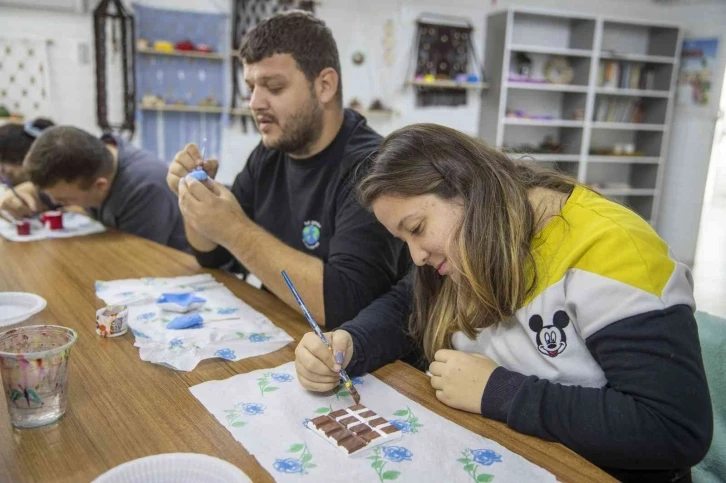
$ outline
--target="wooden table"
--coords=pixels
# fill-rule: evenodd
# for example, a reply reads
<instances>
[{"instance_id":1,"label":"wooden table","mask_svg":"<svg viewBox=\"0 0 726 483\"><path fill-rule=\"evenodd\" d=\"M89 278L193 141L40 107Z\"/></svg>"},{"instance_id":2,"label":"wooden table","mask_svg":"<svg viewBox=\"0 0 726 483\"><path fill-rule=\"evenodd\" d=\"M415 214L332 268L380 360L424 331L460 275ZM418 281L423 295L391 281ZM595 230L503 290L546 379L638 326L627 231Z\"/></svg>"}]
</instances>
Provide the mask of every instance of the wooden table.
<instances>
[{"instance_id":1,"label":"wooden table","mask_svg":"<svg viewBox=\"0 0 726 483\"><path fill-rule=\"evenodd\" d=\"M0 395L0 481L89 481L111 468L130 460L154 454L174 452L195 452L215 456L237 465L255 482L273 481L269 474L192 395L187 388L205 381L225 379L236 374L264 368L271 368L293 360L295 344L263 356L232 362L216 359L202 361L193 372L179 372L140 360L131 333L115 339L100 339L95 332L95 310L104 305L94 293L94 281L147 277L170 277L203 273L192 256L129 235L113 232L95 236L27 243L13 243L0 239L0 291L24 291L36 293L48 300L47 308L23 324L49 323L71 327L79 333L70 357L68 411L58 423L40 429L14 430L7 416L5 398ZM376 371L375 375L403 394L456 423L500 443L553 473L563 482L615 481L599 469L563 446L513 432L503 424L447 407L436 400L426 375L398 361ZM274 297L220 271L212 271L214 276L245 302L266 315L298 341L308 328L303 318Z\"/></svg>"}]
</instances>

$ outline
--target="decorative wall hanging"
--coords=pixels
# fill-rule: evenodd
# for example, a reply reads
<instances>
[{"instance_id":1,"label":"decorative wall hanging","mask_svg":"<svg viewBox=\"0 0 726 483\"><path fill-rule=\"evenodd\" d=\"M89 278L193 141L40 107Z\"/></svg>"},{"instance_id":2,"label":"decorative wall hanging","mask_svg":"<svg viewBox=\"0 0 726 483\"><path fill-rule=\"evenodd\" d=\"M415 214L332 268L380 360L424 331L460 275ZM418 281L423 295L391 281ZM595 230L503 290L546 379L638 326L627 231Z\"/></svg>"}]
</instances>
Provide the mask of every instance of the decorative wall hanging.
<instances>
[{"instance_id":1,"label":"decorative wall hanging","mask_svg":"<svg viewBox=\"0 0 726 483\"><path fill-rule=\"evenodd\" d=\"M44 116L52 117L49 76L48 47L49 41L38 39L8 38L0 37L0 106L4 107L9 113L28 119Z\"/></svg>"},{"instance_id":2,"label":"decorative wall hanging","mask_svg":"<svg viewBox=\"0 0 726 483\"><path fill-rule=\"evenodd\" d=\"M130 140L133 136L135 131L135 102L136 98L135 63L135 48L134 17L123 5L122 0L101 0L93 13L94 25L96 71L97 123L104 133L114 132L127 135ZM107 53L109 46L107 35L108 26L111 31L111 48L113 52L121 55L121 65L123 120L119 123L111 123L108 118L107 65Z\"/></svg>"},{"instance_id":3,"label":"decorative wall hanging","mask_svg":"<svg viewBox=\"0 0 726 483\"><path fill-rule=\"evenodd\" d=\"M480 64L476 58L472 41L473 27L467 19L431 14L425 14L418 18L415 43L416 49L414 82L416 86L416 101L418 106L454 106L465 105L467 101L467 93L464 84L480 82L482 74ZM447 87L441 85L440 80L454 84Z\"/></svg>"}]
</instances>

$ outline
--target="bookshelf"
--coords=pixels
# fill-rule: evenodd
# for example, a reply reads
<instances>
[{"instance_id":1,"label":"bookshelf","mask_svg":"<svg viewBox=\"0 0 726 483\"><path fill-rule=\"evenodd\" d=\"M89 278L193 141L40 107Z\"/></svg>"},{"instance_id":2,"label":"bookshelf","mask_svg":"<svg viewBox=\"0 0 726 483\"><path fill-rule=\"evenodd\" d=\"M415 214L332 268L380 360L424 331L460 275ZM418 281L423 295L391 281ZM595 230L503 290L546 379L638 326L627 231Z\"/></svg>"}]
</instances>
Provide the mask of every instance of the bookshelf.
<instances>
[{"instance_id":1,"label":"bookshelf","mask_svg":"<svg viewBox=\"0 0 726 483\"><path fill-rule=\"evenodd\" d=\"M678 25L524 7L512 7L488 15L485 70L488 74L490 89L483 95L479 134L482 138L516 157L526 157L569 174L603 194L630 207L652 225L656 227L669 130L671 121L682 33ZM564 80L546 76L545 67L554 56L566 58L570 76Z\"/></svg>"}]
</instances>

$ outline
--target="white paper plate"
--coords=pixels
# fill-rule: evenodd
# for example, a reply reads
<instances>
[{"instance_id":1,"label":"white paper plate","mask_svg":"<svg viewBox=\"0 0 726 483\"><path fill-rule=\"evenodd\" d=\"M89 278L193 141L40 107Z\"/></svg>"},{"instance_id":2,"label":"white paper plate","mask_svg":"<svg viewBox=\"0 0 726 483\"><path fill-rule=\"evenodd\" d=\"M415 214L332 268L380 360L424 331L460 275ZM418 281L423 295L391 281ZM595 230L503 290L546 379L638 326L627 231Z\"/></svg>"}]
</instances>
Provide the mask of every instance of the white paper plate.
<instances>
[{"instance_id":1,"label":"white paper plate","mask_svg":"<svg viewBox=\"0 0 726 483\"><path fill-rule=\"evenodd\" d=\"M46 300L39 296L31 293L15 292L0 292L0 327L12 325L23 321L42 310L46 307Z\"/></svg>"},{"instance_id":2,"label":"white paper plate","mask_svg":"<svg viewBox=\"0 0 726 483\"><path fill-rule=\"evenodd\" d=\"M202 454L188 453L168 453L141 458L120 465L99 476L93 483L174 483L178 482L193 483L247 483L251 482L245 473L232 464L218 458Z\"/></svg>"}]
</instances>

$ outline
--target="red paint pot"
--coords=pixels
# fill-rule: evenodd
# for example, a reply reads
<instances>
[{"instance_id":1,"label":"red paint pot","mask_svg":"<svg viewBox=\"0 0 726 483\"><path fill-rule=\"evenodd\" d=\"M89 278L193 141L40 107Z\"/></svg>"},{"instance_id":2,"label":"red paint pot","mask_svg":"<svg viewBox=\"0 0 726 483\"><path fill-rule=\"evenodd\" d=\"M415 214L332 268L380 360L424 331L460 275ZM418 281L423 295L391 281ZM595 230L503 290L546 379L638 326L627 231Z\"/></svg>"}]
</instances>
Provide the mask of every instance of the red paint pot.
<instances>
[{"instance_id":1,"label":"red paint pot","mask_svg":"<svg viewBox=\"0 0 726 483\"><path fill-rule=\"evenodd\" d=\"M41 217L41 219L46 226L51 230L63 230L63 219L62 212L58 211L50 211L45 213Z\"/></svg>"},{"instance_id":2,"label":"red paint pot","mask_svg":"<svg viewBox=\"0 0 726 483\"><path fill-rule=\"evenodd\" d=\"M21 221L17 222L16 226L17 232L18 235L25 236L30 235L31 229L30 222L26 220Z\"/></svg>"}]
</instances>

